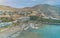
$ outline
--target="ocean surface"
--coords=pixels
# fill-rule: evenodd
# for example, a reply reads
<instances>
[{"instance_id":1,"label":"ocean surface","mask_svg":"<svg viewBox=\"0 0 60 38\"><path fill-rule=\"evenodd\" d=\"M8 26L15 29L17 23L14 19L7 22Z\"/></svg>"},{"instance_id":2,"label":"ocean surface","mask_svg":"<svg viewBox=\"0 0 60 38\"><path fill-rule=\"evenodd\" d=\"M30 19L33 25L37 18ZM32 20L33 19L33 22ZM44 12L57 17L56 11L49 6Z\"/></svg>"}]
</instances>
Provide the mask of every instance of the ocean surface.
<instances>
[{"instance_id":1,"label":"ocean surface","mask_svg":"<svg viewBox=\"0 0 60 38\"><path fill-rule=\"evenodd\" d=\"M17 37L15 38L60 38L60 25L45 25L43 26L36 30L37 29L30 29L26 31L24 31Z\"/></svg>"}]
</instances>

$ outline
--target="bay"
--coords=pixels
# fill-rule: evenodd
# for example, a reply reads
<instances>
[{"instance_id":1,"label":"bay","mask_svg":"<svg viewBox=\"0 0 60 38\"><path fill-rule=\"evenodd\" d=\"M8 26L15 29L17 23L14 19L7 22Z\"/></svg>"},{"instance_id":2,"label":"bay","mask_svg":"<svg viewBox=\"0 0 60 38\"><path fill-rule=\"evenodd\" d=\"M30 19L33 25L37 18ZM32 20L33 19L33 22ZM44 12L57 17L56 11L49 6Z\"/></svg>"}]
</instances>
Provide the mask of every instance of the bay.
<instances>
[{"instance_id":1,"label":"bay","mask_svg":"<svg viewBox=\"0 0 60 38\"><path fill-rule=\"evenodd\" d=\"M60 38L60 25L44 25L43 27L36 30L37 29L32 29L25 31L22 32L21 35L20 35L16 38Z\"/></svg>"}]
</instances>

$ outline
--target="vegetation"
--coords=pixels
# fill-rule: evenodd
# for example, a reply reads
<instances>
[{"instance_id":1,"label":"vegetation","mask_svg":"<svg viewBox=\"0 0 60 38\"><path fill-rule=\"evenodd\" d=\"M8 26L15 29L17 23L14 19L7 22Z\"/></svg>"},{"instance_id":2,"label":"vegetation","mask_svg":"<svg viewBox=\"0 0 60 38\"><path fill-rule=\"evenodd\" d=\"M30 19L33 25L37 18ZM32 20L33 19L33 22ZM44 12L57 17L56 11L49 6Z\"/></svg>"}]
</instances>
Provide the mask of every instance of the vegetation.
<instances>
[{"instance_id":1,"label":"vegetation","mask_svg":"<svg viewBox=\"0 0 60 38\"><path fill-rule=\"evenodd\" d=\"M0 20L2 20L2 22L11 22L13 20L9 18L1 18Z\"/></svg>"},{"instance_id":2,"label":"vegetation","mask_svg":"<svg viewBox=\"0 0 60 38\"><path fill-rule=\"evenodd\" d=\"M38 16L30 16L30 20L34 20L32 21L38 20Z\"/></svg>"},{"instance_id":3,"label":"vegetation","mask_svg":"<svg viewBox=\"0 0 60 38\"><path fill-rule=\"evenodd\" d=\"M33 21L39 22L43 22L47 23L45 22L50 23L60 23L60 20L49 19L41 18L43 17L34 16L30 16L30 20Z\"/></svg>"}]
</instances>

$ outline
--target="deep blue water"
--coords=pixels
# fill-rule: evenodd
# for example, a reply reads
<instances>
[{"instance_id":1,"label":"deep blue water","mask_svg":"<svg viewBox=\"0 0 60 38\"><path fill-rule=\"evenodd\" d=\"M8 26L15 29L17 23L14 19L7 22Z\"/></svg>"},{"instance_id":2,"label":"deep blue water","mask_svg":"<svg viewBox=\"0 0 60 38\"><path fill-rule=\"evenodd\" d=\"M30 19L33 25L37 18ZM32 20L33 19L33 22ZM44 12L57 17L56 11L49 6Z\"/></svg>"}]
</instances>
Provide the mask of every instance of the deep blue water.
<instances>
[{"instance_id":1,"label":"deep blue water","mask_svg":"<svg viewBox=\"0 0 60 38\"><path fill-rule=\"evenodd\" d=\"M60 25L45 25L41 28L36 30L37 29L31 29L33 30L23 32L20 36L19 38L60 38Z\"/></svg>"}]
</instances>

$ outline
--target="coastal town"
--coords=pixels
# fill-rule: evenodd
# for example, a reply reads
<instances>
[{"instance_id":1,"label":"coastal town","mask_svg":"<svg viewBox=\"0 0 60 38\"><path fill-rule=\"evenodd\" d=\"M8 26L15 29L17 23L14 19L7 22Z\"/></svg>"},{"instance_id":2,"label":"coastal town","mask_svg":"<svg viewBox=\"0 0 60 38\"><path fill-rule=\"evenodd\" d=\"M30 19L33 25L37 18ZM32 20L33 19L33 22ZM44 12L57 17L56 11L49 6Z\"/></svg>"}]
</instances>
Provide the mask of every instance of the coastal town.
<instances>
[{"instance_id":1,"label":"coastal town","mask_svg":"<svg viewBox=\"0 0 60 38\"><path fill-rule=\"evenodd\" d=\"M58 24L59 26L60 22L60 16L57 15L56 17L53 15L49 16L49 15L42 12L41 13L41 9L35 10L37 9L27 8L21 8L23 9L18 9L10 10L6 9L8 10L0 10L0 38L15 38L19 35L24 31L31 30L32 29L36 29L36 30L43 26L43 25L50 24Z\"/></svg>"},{"instance_id":2,"label":"coastal town","mask_svg":"<svg viewBox=\"0 0 60 38\"><path fill-rule=\"evenodd\" d=\"M60 38L60 0L0 0L0 38Z\"/></svg>"},{"instance_id":3,"label":"coastal town","mask_svg":"<svg viewBox=\"0 0 60 38\"><path fill-rule=\"evenodd\" d=\"M22 11L23 12L16 10L18 11L14 11L4 10L6 11L0 10L0 23L1 23L0 27L8 27L11 25L12 26L16 26L17 24L17 26L21 24L19 23L25 24L23 23L29 24L26 26L31 26L33 29L36 24L37 28L36 26L37 29L40 25L40 23L43 24L41 23L45 24L48 23L46 24L51 24L52 22L55 24L57 24L57 22L59 25L60 23L59 24L58 21L60 22L58 18L50 17L48 15L48 17L43 13L35 11L30 11L32 10L28 11L27 10L29 9L26 9ZM53 21L54 21L55 19L56 23L54 23ZM35 21L34 22L34 20L35 20ZM47 22L47 20L48 20L48 21ZM5 26L5 25L6 25L7 26Z\"/></svg>"}]
</instances>

